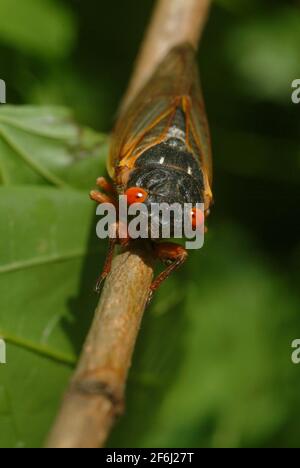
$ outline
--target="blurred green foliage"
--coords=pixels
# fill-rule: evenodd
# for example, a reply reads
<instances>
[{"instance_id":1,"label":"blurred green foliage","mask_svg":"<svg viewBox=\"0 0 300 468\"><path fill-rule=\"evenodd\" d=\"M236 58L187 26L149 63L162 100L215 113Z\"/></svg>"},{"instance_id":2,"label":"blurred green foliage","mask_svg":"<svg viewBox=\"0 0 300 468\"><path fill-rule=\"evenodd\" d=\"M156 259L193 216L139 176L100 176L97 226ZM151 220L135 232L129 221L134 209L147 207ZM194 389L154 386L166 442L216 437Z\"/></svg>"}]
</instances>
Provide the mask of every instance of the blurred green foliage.
<instances>
[{"instance_id":1,"label":"blurred green foliage","mask_svg":"<svg viewBox=\"0 0 300 468\"><path fill-rule=\"evenodd\" d=\"M50 0L27 0L23 3L16 0L1 0L0 7L0 37L2 42L21 52L40 57L41 60L56 59L63 58L70 52L70 48L74 42L76 31L74 18L69 9L63 7L57 2Z\"/></svg>"},{"instance_id":2,"label":"blurred green foliage","mask_svg":"<svg viewBox=\"0 0 300 468\"><path fill-rule=\"evenodd\" d=\"M291 341L300 336L299 262L300 252L298 221L300 148L299 139L300 107L291 103L291 82L300 77L299 46L300 9L295 0L266 0L216 0L199 53L199 63L213 141L215 206L212 211L205 247L200 252L191 252L187 265L164 285L145 316L129 381L126 413L109 440L110 446L211 447L299 447L300 387L300 367L291 363ZM154 2L133 0L116 3L76 0L0 0L0 78L6 80L8 104L26 104L30 107L0 106L0 333L8 342L8 364L0 367L0 447L40 446L48 430L86 334L97 298L91 290L101 266L106 246L95 239L94 208L86 196L96 177L105 171L108 138L103 135L111 129L118 104L129 78L135 56ZM72 113L59 106L68 106Z\"/></svg>"}]
</instances>

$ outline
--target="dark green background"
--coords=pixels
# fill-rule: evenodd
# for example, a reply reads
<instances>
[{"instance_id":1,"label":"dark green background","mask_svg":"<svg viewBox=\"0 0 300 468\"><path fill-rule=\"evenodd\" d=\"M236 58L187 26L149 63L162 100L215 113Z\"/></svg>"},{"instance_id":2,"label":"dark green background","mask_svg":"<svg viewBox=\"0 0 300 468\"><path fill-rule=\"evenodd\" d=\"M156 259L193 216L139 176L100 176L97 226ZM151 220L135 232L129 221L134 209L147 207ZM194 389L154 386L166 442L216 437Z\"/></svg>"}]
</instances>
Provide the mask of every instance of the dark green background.
<instances>
[{"instance_id":1,"label":"dark green background","mask_svg":"<svg viewBox=\"0 0 300 468\"><path fill-rule=\"evenodd\" d=\"M191 253L188 264L161 289L145 317L129 382L127 412L110 439L111 446L234 447L300 446L300 367L291 363L291 342L300 336L299 264L299 224L300 106L291 103L291 82L300 76L300 11L298 1L276 0L215 0L199 53L199 65L212 136L214 161L214 205L204 249ZM0 330L9 343L10 361L0 368L0 446L39 446L46 434L88 326L96 299L92 293L93 282L102 263L94 233L93 209L87 199L88 188L103 170L107 148L101 135L96 138L101 149L91 161L64 171L54 164L46 165L61 179L77 189L76 195L56 179L45 182L20 172L17 166L11 175L9 187L0 188L1 223L0 240L1 253L6 250L10 235L6 228L13 218L23 223L25 233L16 240L22 243L22 259L30 255L30 236L57 236L51 232L51 217L59 224L62 249L68 248L68 235L83 248L81 257L59 269L55 262L29 277L20 268L9 278L0 264ZM103 134L112 128L117 107L129 79L135 57L154 2L134 0L103 2L96 0L0 0L0 78L6 80L8 104L61 105L72 108L77 121ZM50 352L41 345L41 331L53 314L59 317ZM37 211L29 218L29 209L37 199L52 206L50 219ZM77 203L81 226L70 228L72 203ZM78 149L84 144L71 135L72 145ZM66 354L57 356L61 341ZM95 150L90 138L85 151ZM7 317L12 331L5 334ZM1 145L0 156L9 157ZM64 144L71 144L66 134Z\"/></svg>"}]
</instances>

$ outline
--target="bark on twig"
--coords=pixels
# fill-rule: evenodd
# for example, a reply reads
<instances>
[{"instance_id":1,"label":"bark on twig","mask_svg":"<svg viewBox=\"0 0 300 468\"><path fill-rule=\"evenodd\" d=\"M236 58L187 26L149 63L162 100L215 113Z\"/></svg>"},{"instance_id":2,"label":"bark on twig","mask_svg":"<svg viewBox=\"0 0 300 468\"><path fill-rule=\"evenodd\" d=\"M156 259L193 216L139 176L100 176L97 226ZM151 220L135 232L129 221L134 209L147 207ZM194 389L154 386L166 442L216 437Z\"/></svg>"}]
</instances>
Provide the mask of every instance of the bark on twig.
<instances>
[{"instance_id":1,"label":"bark on twig","mask_svg":"<svg viewBox=\"0 0 300 468\"><path fill-rule=\"evenodd\" d=\"M172 47L185 42L189 42L196 50L203 32L211 3L211 0L159 0L154 11L153 15L137 58L133 74L127 91L121 105L121 111L126 108L129 103L143 86L150 77L157 66Z\"/></svg>"},{"instance_id":2,"label":"bark on twig","mask_svg":"<svg viewBox=\"0 0 300 468\"><path fill-rule=\"evenodd\" d=\"M64 398L61 408L47 442L46 448L96 448L104 445L116 418L123 411L125 386L134 348L153 275L153 260L147 248L147 243L138 243L131 250L117 256L113 263L112 270L105 284L99 304L78 365ZM159 0L140 52L132 79L122 105L122 110L138 92L167 52L177 44L188 41L196 48L206 20L210 0Z\"/></svg>"}]
</instances>

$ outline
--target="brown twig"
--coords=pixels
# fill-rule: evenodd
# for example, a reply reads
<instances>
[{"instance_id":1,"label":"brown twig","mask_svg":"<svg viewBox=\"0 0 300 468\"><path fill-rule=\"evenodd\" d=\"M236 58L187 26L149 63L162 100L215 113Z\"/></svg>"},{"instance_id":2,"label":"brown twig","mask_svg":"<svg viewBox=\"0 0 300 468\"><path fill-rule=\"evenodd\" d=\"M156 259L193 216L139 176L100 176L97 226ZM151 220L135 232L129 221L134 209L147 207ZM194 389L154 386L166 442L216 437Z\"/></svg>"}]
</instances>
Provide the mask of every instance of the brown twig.
<instances>
[{"instance_id":1,"label":"brown twig","mask_svg":"<svg viewBox=\"0 0 300 468\"><path fill-rule=\"evenodd\" d=\"M137 58L133 74L127 91L121 105L121 111L126 108L129 103L143 86L150 77L157 66L172 47L185 42L189 42L197 49L207 18L211 0L159 0L154 11L153 15Z\"/></svg>"},{"instance_id":2,"label":"brown twig","mask_svg":"<svg viewBox=\"0 0 300 468\"><path fill-rule=\"evenodd\" d=\"M123 411L125 385L137 336L153 274L153 259L145 244L138 243L128 251L117 256L114 261L110 275L106 281L100 301L78 365L65 396L58 416L46 444L47 448L96 448L104 445L116 418ZM143 44L129 88L122 105L122 110L141 88L163 57L174 45L188 41L196 47L205 23L210 0L159 0Z\"/></svg>"}]
</instances>

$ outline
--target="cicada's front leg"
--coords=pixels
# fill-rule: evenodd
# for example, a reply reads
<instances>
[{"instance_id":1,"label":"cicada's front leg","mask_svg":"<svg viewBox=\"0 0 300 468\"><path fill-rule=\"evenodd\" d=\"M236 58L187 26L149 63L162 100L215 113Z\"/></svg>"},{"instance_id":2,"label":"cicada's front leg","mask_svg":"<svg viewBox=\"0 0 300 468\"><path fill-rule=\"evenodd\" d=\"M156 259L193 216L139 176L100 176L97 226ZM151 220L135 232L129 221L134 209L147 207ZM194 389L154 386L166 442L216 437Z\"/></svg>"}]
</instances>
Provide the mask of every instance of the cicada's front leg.
<instances>
[{"instance_id":1,"label":"cicada's front leg","mask_svg":"<svg viewBox=\"0 0 300 468\"><path fill-rule=\"evenodd\" d=\"M96 181L97 186L103 190L105 192L110 194L115 197L117 196L117 193L115 188L113 184L110 182L104 177L99 177Z\"/></svg>"},{"instance_id":2,"label":"cicada's front leg","mask_svg":"<svg viewBox=\"0 0 300 468\"><path fill-rule=\"evenodd\" d=\"M112 228L115 227L116 237L109 239L109 245L103 269L101 274L96 283L95 291L99 293L104 282L106 278L110 272L115 248L118 243L124 247L128 245L129 241L129 237L123 237L119 235L121 229L120 224L117 220L116 226L111 226ZM117 194L114 186L103 177L99 177L96 182L98 187L108 193L103 193L95 190L90 192L90 198L94 201L99 204L107 203L111 203L117 210Z\"/></svg>"},{"instance_id":3,"label":"cicada's front leg","mask_svg":"<svg viewBox=\"0 0 300 468\"><path fill-rule=\"evenodd\" d=\"M112 262L114 254L114 251L117 243L117 239L109 239L109 244L103 269L100 276L99 277L96 282L95 288L95 292L100 293L104 282L111 270Z\"/></svg>"},{"instance_id":4,"label":"cicada's front leg","mask_svg":"<svg viewBox=\"0 0 300 468\"><path fill-rule=\"evenodd\" d=\"M112 184L109 182L103 177L99 177L96 182L97 186L106 192L107 193L104 193L94 190L90 192L90 198L95 201L99 204L106 203L110 203L114 205L116 208L117 204L116 197L116 193L114 188Z\"/></svg>"},{"instance_id":5,"label":"cicada's front leg","mask_svg":"<svg viewBox=\"0 0 300 468\"><path fill-rule=\"evenodd\" d=\"M154 293L165 280L186 261L188 254L185 248L178 244L169 242L162 243L153 243L155 256L160 260L167 266L165 270L160 273L157 277L152 283L149 292L148 303L150 302Z\"/></svg>"}]
</instances>

